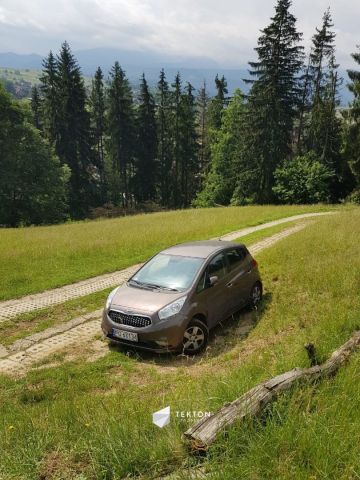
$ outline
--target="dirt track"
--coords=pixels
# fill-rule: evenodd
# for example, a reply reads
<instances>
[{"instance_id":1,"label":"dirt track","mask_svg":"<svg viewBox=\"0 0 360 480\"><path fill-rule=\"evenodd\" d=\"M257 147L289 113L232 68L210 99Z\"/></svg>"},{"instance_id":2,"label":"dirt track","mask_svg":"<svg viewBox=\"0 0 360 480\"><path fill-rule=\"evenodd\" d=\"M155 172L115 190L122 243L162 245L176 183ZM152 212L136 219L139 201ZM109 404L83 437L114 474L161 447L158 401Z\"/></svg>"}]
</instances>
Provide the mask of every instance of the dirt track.
<instances>
[{"instance_id":1,"label":"dirt track","mask_svg":"<svg viewBox=\"0 0 360 480\"><path fill-rule=\"evenodd\" d=\"M94 277L75 283L54 289L12 300L0 302L0 323L24 313L62 303L66 301L88 295L122 283L132 275L141 265L141 263L119 271ZM226 241L231 241L245 236L254 232L292 221L325 215L333 212L323 212L321 213L315 213L303 214L285 218L236 231L217 238Z\"/></svg>"},{"instance_id":2,"label":"dirt track","mask_svg":"<svg viewBox=\"0 0 360 480\"><path fill-rule=\"evenodd\" d=\"M88 314L74 319L70 321L29 336L16 342L7 348L2 347L0 351L0 373L11 375L19 375L23 374L30 368L40 364L45 359L54 353L78 344L88 344L96 335L100 335L101 309ZM306 227L309 223L302 223L286 229L281 232L266 238L252 245L249 249L253 255L265 249L270 247L282 239L299 231ZM123 270L122 282L126 280ZM104 344L104 352L107 345Z\"/></svg>"}]
</instances>

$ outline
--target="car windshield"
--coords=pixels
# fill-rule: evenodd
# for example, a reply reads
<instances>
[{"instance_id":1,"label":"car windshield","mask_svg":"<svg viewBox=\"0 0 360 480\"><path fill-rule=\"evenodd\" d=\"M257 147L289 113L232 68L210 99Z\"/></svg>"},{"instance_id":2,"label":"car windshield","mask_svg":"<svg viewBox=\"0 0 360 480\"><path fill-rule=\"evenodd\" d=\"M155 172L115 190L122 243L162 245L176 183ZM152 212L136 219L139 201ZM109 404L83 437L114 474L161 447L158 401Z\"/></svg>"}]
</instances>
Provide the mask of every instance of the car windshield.
<instances>
[{"instance_id":1,"label":"car windshield","mask_svg":"<svg viewBox=\"0 0 360 480\"><path fill-rule=\"evenodd\" d=\"M162 254L158 254L152 259L131 278L129 282L131 285L147 288L156 288L174 291L182 291L187 289L192 283L197 273L204 262L204 259L199 258Z\"/></svg>"}]
</instances>

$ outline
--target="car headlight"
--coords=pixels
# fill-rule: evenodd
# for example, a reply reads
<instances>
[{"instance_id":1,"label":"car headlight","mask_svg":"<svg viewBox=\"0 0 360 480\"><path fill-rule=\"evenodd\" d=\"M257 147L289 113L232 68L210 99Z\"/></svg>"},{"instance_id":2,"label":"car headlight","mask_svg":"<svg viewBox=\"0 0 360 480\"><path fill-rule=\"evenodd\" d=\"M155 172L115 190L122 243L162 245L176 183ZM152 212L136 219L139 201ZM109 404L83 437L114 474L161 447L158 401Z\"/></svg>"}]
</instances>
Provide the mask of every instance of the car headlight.
<instances>
[{"instance_id":1,"label":"car headlight","mask_svg":"<svg viewBox=\"0 0 360 480\"><path fill-rule=\"evenodd\" d=\"M111 291L106 301L105 309L108 310L110 309L111 304L112 300L116 293L119 288L120 287L118 287Z\"/></svg>"},{"instance_id":2,"label":"car headlight","mask_svg":"<svg viewBox=\"0 0 360 480\"><path fill-rule=\"evenodd\" d=\"M160 310L159 309L158 315L161 320L163 320L175 315L180 312L185 302L187 297L185 296L176 300L170 304Z\"/></svg>"}]
</instances>

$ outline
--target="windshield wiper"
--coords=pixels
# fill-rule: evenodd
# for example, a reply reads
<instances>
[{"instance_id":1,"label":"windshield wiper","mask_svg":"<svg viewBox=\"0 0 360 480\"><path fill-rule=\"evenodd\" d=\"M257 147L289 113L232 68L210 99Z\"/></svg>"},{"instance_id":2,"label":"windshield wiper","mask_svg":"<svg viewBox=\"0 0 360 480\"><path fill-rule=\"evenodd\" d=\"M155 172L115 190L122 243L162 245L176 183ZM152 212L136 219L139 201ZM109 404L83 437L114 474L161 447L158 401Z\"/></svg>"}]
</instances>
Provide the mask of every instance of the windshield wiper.
<instances>
[{"instance_id":1,"label":"windshield wiper","mask_svg":"<svg viewBox=\"0 0 360 480\"><path fill-rule=\"evenodd\" d=\"M131 285L133 285L139 288L145 289L149 289L149 288L148 284L143 283L133 279L131 279L127 282Z\"/></svg>"},{"instance_id":2,"label":"windshield wiper","mask_svg":"<svg viewBox=\"0 0 360 480\"><path fill-rule=\"evenodd\" d=\"M158 290L166 290L171 291L178 292L179 290L169 287L159 285L155 284L144 283L143 285L145 285L150 288Z\"/></svg>"}]
</instances>

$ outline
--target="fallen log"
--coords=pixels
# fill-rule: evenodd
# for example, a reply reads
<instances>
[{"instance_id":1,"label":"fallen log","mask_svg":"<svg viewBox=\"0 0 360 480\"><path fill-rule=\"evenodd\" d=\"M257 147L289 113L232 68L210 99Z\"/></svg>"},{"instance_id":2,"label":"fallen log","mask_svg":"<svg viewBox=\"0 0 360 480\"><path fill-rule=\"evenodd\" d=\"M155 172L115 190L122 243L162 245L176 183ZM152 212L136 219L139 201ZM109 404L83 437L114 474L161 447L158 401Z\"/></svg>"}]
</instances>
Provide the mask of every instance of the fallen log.
<instances>
[{"instance_id":1,"label":"fallen log","mask_svg":"<svg viewBox=\"0 0 360 480\"><path fill-rule=\"evenodd\" d=\"M190 443L191 449L195 452L206 451L209 446L214 442L218 433L223 431L235 422L239 422L257 415L263 410L265 406L276 399L279 393L288 390L296 383L302 380L314 381L334 375L342 364L345 363L350 354L360 346L360 331L357 331L347 342L338 349L332 353L331 357L324 363L320 365L315 365L308 368L296 368L277 376L258 385L253 388L234 401L225 405L217 412L208 417L205 417L185 432L184 436ZM312 354L315 348L312 345ZM315 355L310 355L310 359ZM314 363L313 359L310 363Z\"/></svg>"}]
</instances>

